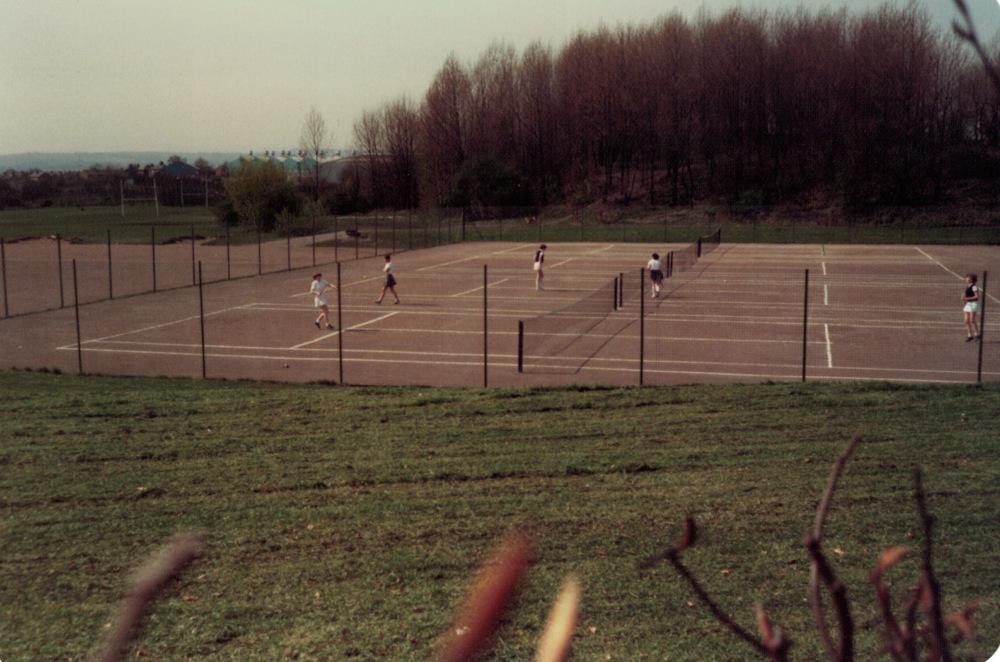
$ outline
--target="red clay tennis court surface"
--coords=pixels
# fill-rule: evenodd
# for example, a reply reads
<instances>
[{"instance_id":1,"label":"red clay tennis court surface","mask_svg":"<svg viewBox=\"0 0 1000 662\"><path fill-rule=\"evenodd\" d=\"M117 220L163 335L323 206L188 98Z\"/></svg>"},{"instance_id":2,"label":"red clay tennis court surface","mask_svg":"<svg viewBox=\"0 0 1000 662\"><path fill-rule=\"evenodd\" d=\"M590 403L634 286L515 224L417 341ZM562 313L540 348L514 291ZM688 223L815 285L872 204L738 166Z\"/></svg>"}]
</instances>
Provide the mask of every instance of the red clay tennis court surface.
<instances>
[{"instance_id":1,"label":"red clay tennis court surface","mask_svg":"<svg viewBox=\"0 0 1000 662\"><path fill-rule=\"evenodd\" d=\"M1000 280L1000 247L723 244L689 271L667 280L663 298L651 299L640 272L652 252L664 253L683 246L599 243L548 244L544 292L535 291L531 263L535 244L465 243L397 254L394 261L402 305L373 303L381 288L381 256L342 263L342 331L317 330L313 323L316 313L307 292L314 270L335 281L336 267L326 265L209 284L203 288L205 366L207 377L340 382L352 384L482 386L542 385L567 383L637 385L640 362L639 295L645 299L643 379L646 384L801 380L804 325L806 376L810 380L886 380L906 382L976 382L980 344L965 341L960 299L964 273L990 271ZM81 347L78 353L74 307L0 319L0 367L78 371L78 357L87 373L201 377L203 356L198 288L187 287L80 306ZM599 318L591 330L555 356L532 355L533 338L526 338L525 372L517 372L518 320L555 310L593 291L624 272L625 306ZM984 382L1000 380L1000 301L988 292L981 375ZM162 281L180 285L191 280L191 264L179 248L175 262L163 256ZM487 268L488 314L484 338L484 264ZM806 269L809 273L808 322L803 325ZM39 287L51 296L45 274L39 274ZM128 292L128 274L121 276L120 292ZM10 299L32 295L22 287ZM72 304L71 283L65 301Z\"/></svg>"}]
</instances>

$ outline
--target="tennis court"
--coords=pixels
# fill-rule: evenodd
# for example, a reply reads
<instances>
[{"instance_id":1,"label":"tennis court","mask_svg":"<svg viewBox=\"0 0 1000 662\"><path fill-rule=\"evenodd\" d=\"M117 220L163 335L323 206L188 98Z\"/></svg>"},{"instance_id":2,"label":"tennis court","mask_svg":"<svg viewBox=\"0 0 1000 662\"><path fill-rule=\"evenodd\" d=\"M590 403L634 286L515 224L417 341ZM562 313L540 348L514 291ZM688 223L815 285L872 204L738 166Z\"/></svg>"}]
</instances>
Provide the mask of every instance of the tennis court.
<instances>
[{"instance_id":1,"label":"tennis court","mask_svg":"<svg viewBox=\"0 0 1000 662\"><path fill-rule=\"evenodd\" d=\"M962 273L988 271L1000 277L1000 248L985 246L864 246L728 244L722 244L667 280L661 298L651 299L641 271L652 252L683 251L684 244L552 243L547 252L544 291L535 291L531 262L535 243L475 242L410 251L394 256L401 305L373 303L381 288L381 256L341 263L340 320L337 331L316 330L311 296L306 294L314 270L336 283L336 267L329 264L207 284L202 288L187 287L88 304L79 308L80 346L71 294L65 308L0 320L0 366L12 367L112 374L208 377L387 385L515 386L576 383L624 385L643 384L793 380L808 379L976 382L980 343L966 343L961 318ZM603 305L580 314L586 323L541 333L561 338L550 353L526 325L522 372L518 371L519 322L554 311L606 289L620 275L620 305L603 293ZM981 374L983 381L1000 380L1000 301L988 291ZM178 249L178 262L167 270L178 283L192 277L187 254ZM279 258L283 246L269 248Z\"/></svg>"}]
</instances>

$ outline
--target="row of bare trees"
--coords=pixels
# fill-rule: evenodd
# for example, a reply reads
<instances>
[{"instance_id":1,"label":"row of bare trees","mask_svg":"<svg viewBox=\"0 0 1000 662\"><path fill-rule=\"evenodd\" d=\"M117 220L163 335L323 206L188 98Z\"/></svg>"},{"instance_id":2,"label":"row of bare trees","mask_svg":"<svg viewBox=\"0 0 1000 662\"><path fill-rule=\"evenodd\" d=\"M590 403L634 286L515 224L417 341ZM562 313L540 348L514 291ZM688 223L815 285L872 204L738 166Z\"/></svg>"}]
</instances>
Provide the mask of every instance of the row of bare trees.
<instances>
[{"instance_id":1,"label":"row of bare trees","mask_svg":"<svg viewBox=\"0 0 1000 662\"><path fill-rule=\"evenodd\" d=\"M956 36L936 28L921 10L885 7L862 14L835 11L768 13L735 9L720 15L703 14L692 21L676 13L648 24L582 31L558 49L534 42L522 51L496 42L469 65L452 56L445 61L419 104L404 97L364 114L353 128L358 149L370 155L368 174L376 206L508 204L646 199L654 203L678 204L715 196L751 203L771 203L817 189L841 195L848 204L911 202L942 195L952 179L994 174L989 149L1000 143L1000 106L986 74L972 52Z\"/></svg>"}]
</instances>

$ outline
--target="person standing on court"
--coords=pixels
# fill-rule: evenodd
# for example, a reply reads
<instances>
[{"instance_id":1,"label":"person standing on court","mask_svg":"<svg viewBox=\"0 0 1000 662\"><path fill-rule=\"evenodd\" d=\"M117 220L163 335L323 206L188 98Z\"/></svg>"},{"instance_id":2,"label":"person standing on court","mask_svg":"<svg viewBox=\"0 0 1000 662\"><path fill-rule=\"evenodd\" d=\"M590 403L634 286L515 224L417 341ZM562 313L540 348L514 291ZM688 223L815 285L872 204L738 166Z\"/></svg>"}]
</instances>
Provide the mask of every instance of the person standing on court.
<instances>
[{"instance_id":1,"label":"person standing on court","mask_svg":"<svg viewBox=\"0 0 1000 662\"><path fill-rule=\"evenodd\" d=\"M395 299L394 303L399 304L400 300L394 288L396 283L393 273L393 266L391 260L391 254L385 254L385 263L383 270L385 275L384 284L380 296L375 301L376 304L381 304L387 291L391 291Z\"/></svg>"},{"instance_id":2,"label":"person standing on court","mask_svg":"<svg viewBox=\"0 0 1000 662\"><path fill-rule=\"evenodd\" d=\"M546 246L545 244L541 244L538 250L536 250L534 257L533 269L535 272L535 286L538 291L544 290L543 283L544 273L543 268Z\"/></svg>"},{"instance_id":3,"label":"person standing on court","mask_svg":"<svg viewBox=\"0 0 1000 662\"><path fill-rule=\"evenodd\" d=\"M962 301L964 304L964 321L967 332L967 337L966 342L972 341L978 338L980 333L977 323L976 317L979 310L982 291L977 284L978 279L976 274L970 273L965 276L966 288L962 297Z\"/></svg>"},{"instance_id":4,"label":"person standing on court","mask_svg":"<svg viewBox=\"0 0 1000 662\"><path fill-rule=\"evenodd\" d=\"M658 253L653 253L647 264L647 268L649 271L651 283L651 298L657 298L662 288L663 276L660 259Z\"/></svg>"},{"instance_id":5,"label":"person standing on court","mask_svg":"<svg viewBox=\"0 0 1000 662\"><path fill-rule=\"evenodd\" d=\"M320 309L320 315L313 321L317 328L321 328L321 323L325 323L327 330L336 328L330 323L328 303L326 297L326 292L332 289L337 289L335 286L322 279L322 273L317 273L313 275L313 281L308 292L314 295L314 306Z\"/></svg>"}]
</instances>

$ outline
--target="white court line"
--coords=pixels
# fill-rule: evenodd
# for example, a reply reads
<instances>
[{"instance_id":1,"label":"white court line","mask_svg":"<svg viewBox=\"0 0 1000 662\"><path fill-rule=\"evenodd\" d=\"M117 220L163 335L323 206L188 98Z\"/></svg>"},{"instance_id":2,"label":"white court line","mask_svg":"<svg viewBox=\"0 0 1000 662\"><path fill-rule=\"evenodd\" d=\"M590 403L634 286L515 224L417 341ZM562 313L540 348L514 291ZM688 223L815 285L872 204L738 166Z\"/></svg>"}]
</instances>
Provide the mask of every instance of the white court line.
<instances>
[{"instance_id":1,"label":"white court line","mask_svg":"<svg viewBox=\"0 0 1000 662\"><path fill-rule=\"evenodd\" d=\"M591 255L603 252L611 249L615 247L615 244L610 244L610 245L597 249L590 251L585 252L584 255Z\"/></svg>"},{"instance_id":2,"label":"white court line","mask_svg":"<svg viewBox=\"0 0 1000 662\"><path fill-rule=\"evenodd\" d=\"M462 292L455 294L449 296L453 298L458 297L472 293L483 289L483 286L478 286L478 287ZM505 278L498 281L492 283L488 283L487 287L490 287L501 284L511 279Z\"/></svg>"},{"instance_id":3,"label":"white court line","mask_svg":"<svg viewBox=\"0 0 1000 662\"><path fill-rule=\"evenodd\" d=\"M467 261L487 257L490 255L495 255L525 248L525 246L520 246L510 249L505 249L501 251L495 251L483 254L474 255L469 257L442 263L427 266L416 269L416 271L424 271ZM529 249L532 245L528 245Z\"/></svg>"},{"instance_id":4,"label":"white court line","mask_svg":"<svg viewBox=\"0 0 1000 662\"><path fill-rule=\"evenodd\" d=\"M342 284L342 288L344 288L355 285L382 279L385 277L383 276L375 276L363 279L344 284ZM296 294L290 296L290 298L304 297L309 296L313 294L312 292L305 292Z\"/></svg>"},{"instance_id":5,"label":"white court line","mask_svg":"<svg viewBox=\"0 0 1000 662\"><path fill-rule=\"evenodd\" d=\"M824 276L828 275L827 272L827 268L825 260L824 262L820 263L822 264L823 274Z\"/></svg>"},{"instance_id":6,"label":"white court line","mask_svg":"<svg viewBox=\"0 0 1000 662\"><path fill-rule=\"evenodd\" d=\"M828 285L824 283L824 305L829 305L829 296Z\"/></svg>"},{"instance_id":7,"label":"white court line","mask_svg":"<svg viewBox=\"0 0 1000 662\"><path fill-rule=\"evenodd\" d=\"M193 320L200 319L200 315L188 317L160 324L145 327L99 338L87 340L82 342L98 342L123 336L161 328ZM211 316L234 310L245 308L252 304L243 304L223 309L204 314L206 318Z\"/></svg>"},{"instance_id":8,"label":"white court line","mask_svg":"<svg viewBox=\"0 0 1000 662\"><path fill-rule=\"evenodd\" d=\"M824 324L825 337L826 341L826 345L828 368L833 368L832 353L832 348L831 341L828 324Z\"/></svg>"},{"instance_id":9,"label":"white court line","mask_svg":"<svg viewBox=\"0 0 1000 662\"><path fill-rule=\"evenodd\" d=\"M568 263L572 261L577 258L569 258L567 259L552 265L550 265L551 269Z\"/></svg>"},{"instance_id":10,"label":"white court line","mask_svg":"<svg viewBox=\"0 0 1000 662\"><path fill-rule=\"evenodd\" d=\"M496 251L492 254L503 254L532 248L535 244L523 244L514 247L502 250Z\"/></svg>"},{"instance_id":11,"label":"white court line","mask_svg":"<svg viewBox=\"0 0 1000 662\"><path fill-rule=\"evenodd\" d=\"M964 277L951 270L942 263L918 247L913 247L920 253L946 271L960 280L964 281ZM1000 300L989 294L985 295L995 302L1000 303Z\"/></svg>"},{"instance_id":12,"label":"white court line","mask_svg":"<svg viewBox=\"0 0 1000 662\"><path fill-rule=\"evenodd\" d=\"M377 318L345 328L344 331L353 330L357 329L382 320L397 314L401 311L393 311ZM331 333L323 335L315 339L293 346L287 349L299 349L306 346L320 341L337 335L342 332L339 329Z\"/></svg>"}]
</instances>

